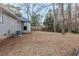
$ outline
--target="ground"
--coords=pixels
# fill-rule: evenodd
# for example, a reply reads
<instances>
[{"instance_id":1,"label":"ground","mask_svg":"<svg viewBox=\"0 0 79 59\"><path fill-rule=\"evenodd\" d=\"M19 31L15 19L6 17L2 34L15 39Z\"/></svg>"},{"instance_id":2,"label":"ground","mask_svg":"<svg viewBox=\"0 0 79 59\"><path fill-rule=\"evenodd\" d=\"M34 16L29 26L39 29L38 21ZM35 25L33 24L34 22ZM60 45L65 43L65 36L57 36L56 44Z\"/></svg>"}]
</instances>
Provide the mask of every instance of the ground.
<instances>
[{"instance_id":1,"label":"ground","mask_svg":"<svg viewBox=\"0 0 79 59\"><path fill-rule=\"evenodd\" d=\"M71 51L72 52L74 48L79 48L79 34L75 34L69 33L64 34L64 35L60 33L47 32L39 31L34 31L31 33L27 34L23 34L23 35L19 37L18 35L18 37L6 39L0 42L0 53L1 57L3 55L18 56L17 55L21 56L19 55L23 56L21 55L30 56L37 56L35 55L40 56L49 56L53 55L56 56L54 55L58 56L60 55L61 57L61 55L64 56L62 55L68 56L66 55L71 55Z\"/></svg>"}]
</instances>

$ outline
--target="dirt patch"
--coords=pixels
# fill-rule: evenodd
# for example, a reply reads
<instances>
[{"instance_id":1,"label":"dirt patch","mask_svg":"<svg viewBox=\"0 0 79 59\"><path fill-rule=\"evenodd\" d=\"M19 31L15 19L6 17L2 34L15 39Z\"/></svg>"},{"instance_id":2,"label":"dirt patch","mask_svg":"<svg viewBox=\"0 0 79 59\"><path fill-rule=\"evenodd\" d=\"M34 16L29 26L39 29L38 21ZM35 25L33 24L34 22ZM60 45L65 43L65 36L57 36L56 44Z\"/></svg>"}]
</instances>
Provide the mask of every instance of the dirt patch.
<instances>
[{"instance_id":1,"label":"dirt patch","mask_svg":"<svg viewBox=\"0 0 79 59\"><path fill-rule=\"evenodd\" d=\"M63 55L68 56L66 55L71 55L71 53L74 48L78 48L79 46L79 35L77 34L67 33L63 35L64 34L58 33L45 32L41 31L33 31L32 33L28 34L24 34L23 36L14 38L10 38L2 41L1 43L0 41L0 55L15 55L13 56L18 55L24 55L29 56L27 55L32 56L34 55L35 57L36 55L38 56L42 55L40 56L46 56L57 55L55 56L59 55Z\"/></svg>"}]
</instances>

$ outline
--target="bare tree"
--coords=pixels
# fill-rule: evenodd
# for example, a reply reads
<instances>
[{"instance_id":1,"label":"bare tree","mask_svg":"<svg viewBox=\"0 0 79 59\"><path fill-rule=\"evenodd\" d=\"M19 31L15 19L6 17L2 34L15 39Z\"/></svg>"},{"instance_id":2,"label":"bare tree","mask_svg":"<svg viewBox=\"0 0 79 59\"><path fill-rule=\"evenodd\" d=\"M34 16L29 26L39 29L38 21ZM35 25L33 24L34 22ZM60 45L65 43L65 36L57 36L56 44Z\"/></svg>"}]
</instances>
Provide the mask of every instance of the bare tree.
<instances>
[{"instance_id":1,"label":"bare tree","mask_svg":"<svg viewBox=\"0 0 79 59\"><path fill-rule=\"evenodd\" d=\"M60 14L61 18L61 30L63 34L65 33L64 24L64 4L62 2L60 5L61 12L61 16Z\"/></svg>"},{"instance_id":2,"label":"bare tree","mask_svg":"<svg viewBox=\"0 0 79 59\"><path fill-rule=\"evenodd\" d=\"M75 29L77 32L78 27L77 24L78 26L77 21L77 12L78 8L77 10L77 4L75 4Z\"/></svg>"},{"instance_id":3,"label":"bare tree","mask_svg":"<svg viewBox=\"0 0 79 59\"><path fill-rule=\"evenodd\" d=\"M78 13L79 8L77 7L79 7L77 3L75 5L75 21L76 27L75 25L76 29L75 29L79 34L79 25L78 18L79 20Z\"/></svg>"},{"instance_id":4,"label":"bare tree","mask_svg":"<svg viewBox=\"0 0 79 59\"><path fill-rule=\"evenodd\" d=\"M68 32L71 32L71 28L72 30L71 25L71 3L68 3Z\"/></svg>"},{"instance_id":5,"label":"bare tree","mask_svg":"<svg viewBox=\"0 0 79 59\"><path fill-rule=\"evenodd\" d=\"M55 4L53 2L53 10L54 18L53 16L54 20L54 23L53 21L54 26L53 29L54 27L54 32L56 32L56 19L55 8Z\"/></svg>"},{"instance_id":6,"label":"bare tree","mask_svg":"<svg viewBox=\"0 0 79 59\"><path fill-rule=\"evenodd\" d=\"M31 20L31 16L34 14L37 14L38 13L48 6L50 6L50 3L49 5L45 4L41 4L33 3L34 4L30 3L23 3L25 4L20 4L24 7L24 11L26 11L26 13L30 18Z\"/></svg>"}]
</instances>

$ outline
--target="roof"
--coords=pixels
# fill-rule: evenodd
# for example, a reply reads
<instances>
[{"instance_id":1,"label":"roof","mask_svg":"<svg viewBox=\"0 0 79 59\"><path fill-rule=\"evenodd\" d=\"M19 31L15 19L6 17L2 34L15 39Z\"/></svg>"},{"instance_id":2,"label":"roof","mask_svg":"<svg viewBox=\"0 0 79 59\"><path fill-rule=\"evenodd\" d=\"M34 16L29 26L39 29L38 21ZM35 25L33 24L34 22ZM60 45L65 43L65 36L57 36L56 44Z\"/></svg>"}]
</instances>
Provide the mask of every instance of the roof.
<instances>
[{"instance_id":1,"label":"roof","mask_svg":"<svg viewBox=\"0 0 79 59\"><path fill-rule=\"evenodd\" d=\"M12 17L13 17L20 21L23 19L14 14L7 8L2 4L0 4L0 9L2 9L2 13L3 12L11 16Z\"/></svg>"},{"instance_id":2,"label":"roof","mask_svg":"<svg viewBox=\"0 0 79 59\"><path fill-rule=\"evenodd\" d=\"M21 17L23 20L20 21L26 22L30 22L30 20L25 18L26 17Z\"/></svg>"}]
</instances>

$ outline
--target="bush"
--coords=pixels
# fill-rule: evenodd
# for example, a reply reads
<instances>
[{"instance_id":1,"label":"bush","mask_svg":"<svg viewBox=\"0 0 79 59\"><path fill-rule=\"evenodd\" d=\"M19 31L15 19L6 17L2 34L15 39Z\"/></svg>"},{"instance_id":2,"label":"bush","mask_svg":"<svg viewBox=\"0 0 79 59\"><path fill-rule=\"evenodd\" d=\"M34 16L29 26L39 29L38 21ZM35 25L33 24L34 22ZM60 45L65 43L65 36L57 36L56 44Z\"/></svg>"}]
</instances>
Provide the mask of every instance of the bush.
<instances>
[{"instance_id":1,"label":"bush","mask_svg":"<svg viewBox=\"0 0 79 59\"><path fill-rule=\"evenodd\" d=\"M79 34L79 32L75 30L70 31L73 33L75 33Z\"/></svg>"}]
</instances>

